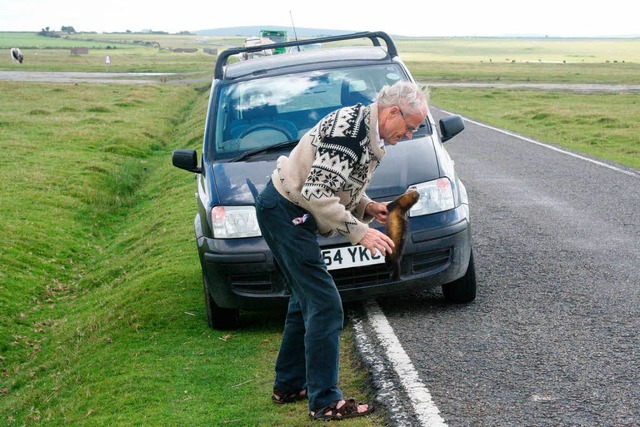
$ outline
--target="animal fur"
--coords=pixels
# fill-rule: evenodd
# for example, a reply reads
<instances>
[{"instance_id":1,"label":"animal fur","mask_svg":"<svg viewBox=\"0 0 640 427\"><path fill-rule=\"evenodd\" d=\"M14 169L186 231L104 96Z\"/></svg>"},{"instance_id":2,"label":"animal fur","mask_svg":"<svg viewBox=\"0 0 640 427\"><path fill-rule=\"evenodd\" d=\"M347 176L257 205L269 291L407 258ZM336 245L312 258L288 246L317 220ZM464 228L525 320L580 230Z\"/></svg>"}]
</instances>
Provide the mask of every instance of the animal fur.
<instances>
[{"instance_id":1,"label":"animal fur","mask_svg":"<svg viewBox=\"0 0 640 427\"><path fill-rule=\"evenodd\" d=\"M20 49L18 48L11 48L11 57L14 62L22 63L24 58L24 57Z\"/></svg>"},{"instance_id":2,"label":"animal fur","mask_svg":"<svg viewBox=\"0 0 640 427\"><path fill-rule=\"evenodd\" d=\"M392 275L393 279L398 280L400 276L400 264L403 252L405 238L408 222L407 213L410 209L419 199L419 193L414 190L410 190L387 205L388 214L386 224L386 234L391 238L395 245L392 253L385 256L387 265L393 268Z\"/></svg>"}]
</instances>

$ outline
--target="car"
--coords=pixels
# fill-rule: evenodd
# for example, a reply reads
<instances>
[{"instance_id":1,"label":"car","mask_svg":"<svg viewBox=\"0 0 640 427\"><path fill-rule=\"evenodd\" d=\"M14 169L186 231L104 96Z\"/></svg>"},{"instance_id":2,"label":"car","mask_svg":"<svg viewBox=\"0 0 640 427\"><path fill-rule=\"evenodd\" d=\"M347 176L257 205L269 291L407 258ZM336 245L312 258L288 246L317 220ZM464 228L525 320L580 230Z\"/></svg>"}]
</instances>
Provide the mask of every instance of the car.
<instances>
[{"instance_id":1,"label":"car","mask_svg":"<svg viewBox=\"0 0 640 427\"><path fill-rule=\"evenodd\" d=\"M400 80L415 81L400 57L394 41L387 33L379 31L354 33L272 44L270 49L322 44L323 49L298 49L293 53L261 57L235 63L231 59L266 46L234 47L221 52L215 64L205 125L201 159L193 149L176 149L172 155L172 165L195 174L197 207L194 220L195 240L201 266L204 297L208 324L215 329L238 328L241 310L268 310L285 305L290 294L258 226L254 207L255 197L265 186L279 156L287 154L307 131L327 114L343 106L373 102L379 89ZM411 139L403 140L387 151L366 191L369 197L378 202L390 201L414 188L421 195L409 214L400 274L395 277L381 254L373 256L361 246L354 246L342 237L317 237L324 259L344 301L361 301L372 298L393 296L440 286L446 300L453 303L467 303L476 299L476 281L467 191L454 169L454 164L443 144L464 129L462 117L452 115L439 120L439 132L430 113ZM384 231L384 226L374 221L370 225Z\"/></svg>"}]
</instances>

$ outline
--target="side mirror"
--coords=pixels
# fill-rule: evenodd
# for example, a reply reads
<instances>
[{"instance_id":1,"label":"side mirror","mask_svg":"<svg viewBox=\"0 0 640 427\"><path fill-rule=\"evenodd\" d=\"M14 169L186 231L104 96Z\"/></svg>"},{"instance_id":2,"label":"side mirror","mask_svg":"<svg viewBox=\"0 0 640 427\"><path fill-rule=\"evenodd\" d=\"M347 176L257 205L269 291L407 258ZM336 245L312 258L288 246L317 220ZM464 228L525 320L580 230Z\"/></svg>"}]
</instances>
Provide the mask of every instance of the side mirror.
<instances>
[{"instance_id":1,"label":"side mirror","mask_svg":"<svg viewBox=\"0 0 640 427\"><path fill-rule=\"evenodd\" d=\"M439 120L439 122L441 133L441 141L444 142L449 140L464 130L464 123L461 116L457 115L453 115Z\"/></svg>"},{"instance_id":2,"label":"side mirror","mask_svg":"<svg viewBox=\"0 0 640 427\"><path fill-rule=\"evenodd\" d=\"M196 173L201 173L202 171L200 167L198 167L197 160L197 155L195 150L181 149L174 151L172 155L172 162L175 167Z\"/></svg>"}]
</instances>

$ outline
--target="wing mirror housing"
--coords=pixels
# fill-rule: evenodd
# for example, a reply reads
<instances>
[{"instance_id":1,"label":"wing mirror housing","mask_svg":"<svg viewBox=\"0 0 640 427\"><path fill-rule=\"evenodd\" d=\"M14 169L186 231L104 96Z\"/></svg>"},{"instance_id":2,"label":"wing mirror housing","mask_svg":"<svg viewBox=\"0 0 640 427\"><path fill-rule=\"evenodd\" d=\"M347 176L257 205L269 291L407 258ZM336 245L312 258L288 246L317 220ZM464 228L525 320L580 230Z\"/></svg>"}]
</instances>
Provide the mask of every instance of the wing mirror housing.
<instances>
[{"instance_id":1,"label":"wing mirror housing","mask_svg":"<svg viewBox=\"0 0 640 427\"><path fill-rule=\"evenodd\" d=\"M441 134L441 140L443 143L451 139L458 134L463 131L465 127L462 117L458 115L454 115L444 118L440 119L439 122Z\"/></svg>"},{"instance_id":2,"label":"wing mirror housing","mask_svg":"<svg viewBox=\"0 0 640 427\"><path fill-rule=\"evenodd\" d=\"M175 167L196 173L201 173L201 169L198 165L197 158L197 154L195 150L183 149L178 149L173 152L172 157L172 162Z\"/></svg>"}]
</instances>

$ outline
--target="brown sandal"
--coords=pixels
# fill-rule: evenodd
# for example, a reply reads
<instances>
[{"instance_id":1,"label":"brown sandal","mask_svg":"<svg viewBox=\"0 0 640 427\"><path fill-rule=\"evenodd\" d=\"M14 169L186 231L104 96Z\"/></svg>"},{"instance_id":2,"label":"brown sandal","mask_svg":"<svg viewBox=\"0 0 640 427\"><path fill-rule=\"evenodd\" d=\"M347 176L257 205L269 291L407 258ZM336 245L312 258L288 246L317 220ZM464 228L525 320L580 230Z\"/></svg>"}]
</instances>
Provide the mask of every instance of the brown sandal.
<instances>
[{"instance_id":1,"label":"brown sandal","mask_svg":"<svg viewBox=\"0 0 640 427\"><path fill-rule=\"evenodd\" d=\"M367 410L362 412L358 412L358 406L363 404L357 402L353 399L346 400L344 405L339 408L337 406L340 401L335 401L323 408L309 414L311 420L318 420L322 421L339 420L367 415L373 411L375 407L369 406Z\"/></svg>"},{"instance_id":2,"label":"brown sandal","mask_svg":"<svg viewBox=\"0 0 640 427\"><path fill-rule=\"evenodd\" d=\"M274 388L273 390L272 401L277 404L283 404L290 403L302 400L307 398L307 392L306 388L294 393L284 393Z\"/></svg>"}]
</instances>

